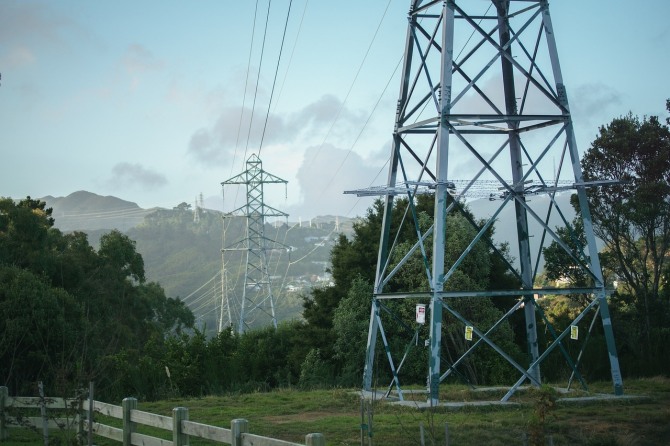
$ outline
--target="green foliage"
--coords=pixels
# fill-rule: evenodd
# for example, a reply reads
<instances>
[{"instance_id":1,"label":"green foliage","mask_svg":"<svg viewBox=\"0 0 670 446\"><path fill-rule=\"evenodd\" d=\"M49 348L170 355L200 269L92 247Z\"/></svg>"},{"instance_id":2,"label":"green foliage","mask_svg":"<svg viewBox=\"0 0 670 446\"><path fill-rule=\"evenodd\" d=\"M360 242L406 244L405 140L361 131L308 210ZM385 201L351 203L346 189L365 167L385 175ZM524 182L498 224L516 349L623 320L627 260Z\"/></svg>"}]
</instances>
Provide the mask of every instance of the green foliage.
<instances>
[{"instance_id":1,"label":"green foliage","mask_svg":"<svg viewBox=\"0 0 670 446\"><path fill-rule=\"evenodd\" d=\"M301 389L313 389L329 387L332 385L332 368L321 356L320 349L311 349L306 356L301 366L299 385Z\"/></svg>"},{"instance_id":2,"label":"green foliage","mask_svg":"<svg viewBox=\"0 0 670 446\"><path fill-rule=\"evenodd\" d=\"M336 373L336 382L346 385L354 385L361 381L370 312L372 284L376 267L379 238L384 210L382 201L376 201L365 218L355 224L352 239L340 237L331 254L331 258L334 286L313 291L305 300L304 309L306 332L313 346ZM384 315L392 314L383 324L391 352L398 362L404 356L402 374L405 383L425 383L427 353L422 343L428 336L428 326L417 327L414 321L416 299L384 300ZM513 284L515 279L508 273L506 261L494 260L501 253L506 256L507 247L502 245L497 253L482 240L469 249L470 253L453 272L445 286L445 290L483 290L490 286L498 287ZM432 223L433 204L431 196L419 196L412 206L404 199L398 199L394 206L400 210L394 214L391 221L392 233L399 232L394 249L390 254L389 270L395 267L416 242L417 236L413 224L402 223L403 210L417 222L424 234ZM385 287L385 291L430 291L427 272L432 254L432 236L425 239L422 249L416 249ZM499 382L512 374L511 367L496 353L488 348L479 348L462 366L461 376L474 383ZM461 208L447 216L446 255L448 264L453 264L474 237L474 219L466 208ZM478 326L488 327L494 324L511 303L506 301L498 307L488 299L456 299L448 304ZM469 348L463 336L464 325L453 317L445 316L446 335L444 339L445 356L451 360ZM519 349L514 343L515 335L508 322L504 322L492 336L493 341L509 350L514 357L520 356ZM387 370L379 369L379 379L390 379Z\"/></svg>"},{"instance_id":3,"label":"green foliage","mask_svg":"<svg viewBox=\"0 0 670 446\"><path fill-rule=\"evenodd\" d=\"M97 252L89 245L85 234L77 232L65 235L53 227L54 221L44 203L29 197L16 203L10 199L0 198L0 308L4 317L0 321L0 345L1 381L8 384L14 392L31 389L38 379L61 391L71 390L90 380L96 380L100 394L109 395L127 388L147 388L152 386L141 381L154 380L145 352L150 350L152 338L156 342L173 332L192 326L194 317L181 302L166 298L162 288L157 283L146 283L143 260L131 239L117 231L104 235ZM136 381L131 385L123 385L123 380Z\"/></svg>"},{"instance_id":4,"label":"green foliage","mask_svg":"<svg viewBox=\"0 0 670 446\"><path fill-rule=\"evenodd\" d=\"M29 271L13 266L0 265L0 334L0 359L3 372L2 381L14 389L26 391L34 386L34 382L43 379L56 386L62 386L78 372L76 351L81 347L82 328L80 322L82 318L82 309L76 300L62 289L51 288L45 280Z\"/></svg>"},{"instance_id":5,"label":"green foliage","mask_svg":"<svg viewBox=\"0 0 670 446\"><path fill-rule=\"evenodd\" d=\"M123 279L127 278L131 278L135 281L141 283L145 282L144 263L141 255L136 252L135 242L119 231L114 230L109 233L102 236L100 240L100 247L98 251L98 255L101 259L106 269L105 273L112 273L119 274Z\"/></svg>"},{"instance_id":6,"label":"green foliage","mask_svg":"<svg viewBox=\"0 0 670 446\"><path fill-rule=\"evenodd\" d=\"M606 243L604 262L625 285L626 292L634 295L643 318L643 335L648 345L653 328L668 322L657 316L667 314L668 300L662 301L661 285L667 259L670 254L670 127L662 124L656 116L640 119L629 113L600 128L598 136L582 159L582 166L586 180L611 179L622 181L622 183L605 188L590 188L588 195L589 205L592 213L595 233Z\"/></svg>"},{"instance_id":7,"label":"green foliage","mask_svg":"<svg viewBox=\"0 0 670 446\"><path fill-rule=\"evenodd\" d=\"M582 268L578 267L568 253L559 245L557 241L552 241L550 245L543 249L545 264L546 278L551 281L555 282L564 280L568 282L570 286L577 287L583 287L592 286L592 280ZM556 233L563 243L569 247L573 252L582 253L587 244L581 216L575 218L571 226L557 228ZM588 257L585 256L584 261L588 262Z\"/></svg>"},{"instance_id":8,"label":"green foliage","mask_svg":"<svg viewBox=\"0 0 670 446\"><path fill-rule=\"evenodd\" d=\"M670 252L670 128L654 116L640 119L629 113L600 128L598 135L582 158L582 167L585 180L618 179L618 184L589 188L587 194L595 234L606 244L600 256L608 285L616 285L616 293L609 303L622 366L625 373L654 374L662 372L666 369L657 359L670 353L666 342L660 341L665 334L670 318L670 294L667 290ZM554 243L544 250L546 275L549 280L567 280L571 286L590 285L591 279ZM557 231L563 242L581 252L585 243L581 219L577 218L571 228L561 228ZM579 211L579 203L573 195L572 205Z\"/></svg>"},{"instance_id":9,"label":"green foliage","mask_svg":"<svg viewBox=\"0 0 670 446\"><path fill-rule=\"evenodd\" d=\"M370 308L372 284L361 278L354 280L346 297L341 300L334 313L333 320L333 332L335 333L334 352L333 358L336 362L338 371L338 384L343 386L352 387L359 385L362 379L362 364L364 364Z\"/></svg>"},{"instance_id":10,"label":"green foliage","mask_svg":"<svg viewBox=\"0 0 670 446\"><path fill-rule=\"evenodd\" d=\"M542 446L546 444L547 429L549 424L547 419L556 408L557 391L552 387L544 384L541 388L532 388L530 391L530 396L532 400L533 408L533 414L530 420L529 427L529 444L533 446Z\"/></svg>"}]
</instances>

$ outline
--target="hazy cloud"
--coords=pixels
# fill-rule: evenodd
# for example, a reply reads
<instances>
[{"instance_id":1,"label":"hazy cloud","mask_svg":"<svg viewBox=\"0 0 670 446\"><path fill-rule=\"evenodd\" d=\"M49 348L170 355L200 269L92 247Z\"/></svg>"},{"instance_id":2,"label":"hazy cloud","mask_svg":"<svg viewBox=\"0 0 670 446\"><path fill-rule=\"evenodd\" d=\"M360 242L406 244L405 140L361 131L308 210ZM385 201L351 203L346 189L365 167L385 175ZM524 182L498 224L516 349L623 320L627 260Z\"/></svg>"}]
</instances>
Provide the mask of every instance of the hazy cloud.
<instances>
[{"instance_id":1,"label":"hazy cloud","mask_svg":"<svg viewBox=\"0 0 670 446\"><path fill-rule=\"evenodd\" d=\"M131 74L136 74L158 69L162 68L164 64L153 55L151 51L150 51L140 44L133 44L128 46L125 53L122 58L121 61L126 71Z\"/></svg>"},{"instance_id":2,"label":"hazy cloud","mask_svg":"<svg viewBox=\"0 0 670 446\"><path fill-rule=\"evenodd\" d=\"M163 61L156 58L150 50L139 44L132 44L127 47L120 61L123 71L131 77L130 83L131 89L135 89L140 85L142 76L149 72L162 69L164 65Z\"/></svg>"},{"instance_id":3,"label":"hazy cloud","mask_svg":"<svg viewBox=\"0 0 670 446\"><path fill-rule=\"evenodd\" d=\"M155 189L167 184L168 182L164 175L158 173L150 170L137 163L133 164L125 162L122 162L115 165L112 169L112 177L108 183L118 186L137 186L149 189Z\"/></svg>"},{"instance_id":4,"label":"hazy cloud","mask_svg":"<svg viewBox=\"0 0 670 446\"><path fill-rule=\"evenodd\" d=\"M2 2L0 17L0 42L12 44L17 42L46 43L53 43L60 42L62 30L71 24L70 20L64 17L60 17L51 10L47 4L42 4L8 0Z\"/></svg>"},{"instance_id":5,"label":"hazy cloud","mask_svg":"<svg viewBox=\"0 0 670 446\"><path fill-rule=\"evenodd\" d=\"M607 116L607 112L615 106L622 104L622 100L620 92L609 86L602 83L592 83L578 86L573 92L568 92L570 96L571 111L579 116L582 122L586 124L599 123L602 121L601 116Z\"/></svg>"},{"instance_id":6,"label":"hazy cloud","mask_svg":"<svg viewBox=\"0 0 670 446\"><path fill-rule=\"evenodd\" d=\"M88 41L92 40L88 32L68 17L60 15L52 9L47 2L31 2L4 0L0 4L0 64L5 69L19 67L36 62L39 58L40 53L69 48L68 40L76 39ZM81 37L85 35L85 40Z\"/></svg>"},{"instance_id":7,"label":"hazy cloud","mask_svg":"<svg viewBox=\"0 0 670 446\"><path fill-rule=\"evenodd\" d=\"M18 67L31 64L35 62L36 58L35 54L31 49L24 46L16 46L18 47L11 48L8 53L4 59L9 67Z\"/></svg>"},{"instance_id":8,"label":"hazy cloud","mask_svg":"<svg viewBox=\"0 0 670 446\"><path fill-rule=\"evenodd\" d=\"M238 152L243 153L248 146L252 147L252 152L259 145L263 122L256 118L252 124L252 131L249 132L251 110L245 109L243 113L240 108L229 107L221 111L216 120L211 126L197 130L191 137L188 146L188 152L198 161L206 165L217 166L230 164ZM242 113L242 119L240 124L240 115ZM247 144L247 136L250 142ZM275 120L281 118L271 118Z\"/></svg>"},{"instance_id":9,"label":"hazy cloud","mask_svg":"<svg viewBox=\"0 0 670 446\"><path fill-rule=\"evenodd\" d=\"M278 144L295 142L300 136L313 141L328 136L329 140L343 134L351 135L353 127L357 132L365 117L342 106L341 101L329 94L291 114L270 113L266 119L266 112L256 109L252 121L250 108L229 107L222 110L212 125L198 130L191 136L187 151L198 161L204 164L229 164L233 156L241 156L246 151L257 152L260 145Z\"/></svg>"},{"instance_id":10,"label":"hazy cloud","mask_svg":"<svg viewBox=\"0 0 670 446\"><path fill-rule=\"evenodd\" d=\"M344 194L345 190L362 189L374 184L383 184L385 180L385 172L379 173L382 166L363 159L358 154L337 148L327 143L323 147L313 146L306 149L304 160L297 173L297 179L301 193L300 203L289 210L292 216L314 216L330 214L351 216L364 215L367 208L371 206L373 198L359 198L354 195Z\"/></svg>"}]
</instances>

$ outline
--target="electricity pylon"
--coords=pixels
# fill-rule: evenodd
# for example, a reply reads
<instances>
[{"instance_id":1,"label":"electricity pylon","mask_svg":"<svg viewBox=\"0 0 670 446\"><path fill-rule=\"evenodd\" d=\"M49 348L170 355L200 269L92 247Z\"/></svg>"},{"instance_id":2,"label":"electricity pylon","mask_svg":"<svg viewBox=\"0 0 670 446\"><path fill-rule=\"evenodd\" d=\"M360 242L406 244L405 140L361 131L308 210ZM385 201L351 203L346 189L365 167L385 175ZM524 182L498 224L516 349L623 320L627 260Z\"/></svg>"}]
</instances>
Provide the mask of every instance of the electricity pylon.
<instances>
[{"instance_id":1,"label":"electricity pylon","mask_svg":"<svg viewBox=\"0 0 670 446\"><path fill-rule=\"evenodd\" d=\"M383 196L384 210L368 335L363 390L371 390L377 338L381 338L392 379L389 390L395 385L401 399L400 370L404 360L395 359L383 324L391 310L388 299L408 299L429 304L428 365L428 404L439 403L439 385L477 348L493 347L520 375L503 398L504 402L526 381L537 387L541 382L540 365L551 352L560 350L572 372L585 386L578 369L584 347L575 361L567 353L566 338L584 318L601 316L615 394L624 392L602 274L585 188L604 182L584 183L547 0L435 1L411 0L387 185L348 193ZM453 278L475 247L482 243L499 254L520 286L512 289L466 289ZM588 280L588 286L568 288L545 288L534 285L544 247L554 240ZM567 188L577 193L586 243L568 246L549 225L549 216L558 214L567 228L571 226L554 195ZM491 327L479 327L454 309L453 301L464 297L490 299L514 297L516 303ZM556 295L589 295L590 303L569 326L555 332L535 298ZM491 339L496 329L516 311L523 311L529 355L524 366ZM516 264L501 253L489 238L490 229L502 210L512 206L516 217L516 242L520 254ZM470 347L443 372L443 315L475 335ZM494 187L497 209L483 222L474 221L464 210L464 201L472 191L481 189L481 183ZM388 290L391 280L417 255L423 259L427 285L424 291ZM471 225L473 237L462 251L445 255L445 242L450 234L446 215L459 211ZM428 229L419 224L414 207L417 193L434 195L434 216ZM398 222L406 219L418 236L410 249L394 243ZM551 200L544 216L530 205L528 198L544 193ZM537 330L538 320L543 320L552 339L540 346ZM401 194L409 199L404 218L394 198ZM454 180L454 174L471 176L469 180ZM531 237L536 235L539 247L530 243Z\"/></svg>"},{"instance_id":2,"label":"electricity pylon","mask_svg":"<svg viewBox=\"0 0 670 446\"><path fill-rule=\"evenodd\" d=\"M246 220L246 238L223 248L223 253L230 251L240 251L246 255L246 264L242 296L239 302L237 331L242 334L253 322L257 325L270 321L277 329L277 321L275 311L276 300L273 294L268 267L267 251L274 248L280 243L265 237L265 217L289 217L287 214L269 206L264 201L264 186L273 183L282 183L286 185L286 181L263 170L261 161L256 154L252 154L246 162L247 170L221 183L225 193L225 187L232 185L246 185L246 203L226 215L231 216L241 211ZM231 301L227 295L227 303L229 312Z\"/></svg>"}]
</instances>

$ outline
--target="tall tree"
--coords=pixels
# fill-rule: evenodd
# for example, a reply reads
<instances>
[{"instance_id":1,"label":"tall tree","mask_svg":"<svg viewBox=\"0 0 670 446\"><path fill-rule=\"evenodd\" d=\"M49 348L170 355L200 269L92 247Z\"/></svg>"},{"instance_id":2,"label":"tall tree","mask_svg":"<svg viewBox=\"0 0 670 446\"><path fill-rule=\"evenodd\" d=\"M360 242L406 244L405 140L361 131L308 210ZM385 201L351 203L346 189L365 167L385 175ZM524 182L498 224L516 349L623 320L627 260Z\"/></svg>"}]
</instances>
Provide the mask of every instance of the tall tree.
<instances>
[{"instance_id":1,"label":"tall tree","mask_svg":"<svg viewBox=\"0 0 670 446\"><path fill-rule=\"evenodd\" d=\"M593 188L588 191L588 200L593 217L594 231L606 244L605 260L625 286L628 292L637 298L642 315L644 336L649 340L652 325L656 325L654 316L662 316L657 305L668 303L660 301L662 279L665 264L670 253L670 129L655 116L640 119L629 113L600 128L598 135L582 158L582 168L586 180L614 179L622 182L616 185Z\"/></svg>"}]
</instances>

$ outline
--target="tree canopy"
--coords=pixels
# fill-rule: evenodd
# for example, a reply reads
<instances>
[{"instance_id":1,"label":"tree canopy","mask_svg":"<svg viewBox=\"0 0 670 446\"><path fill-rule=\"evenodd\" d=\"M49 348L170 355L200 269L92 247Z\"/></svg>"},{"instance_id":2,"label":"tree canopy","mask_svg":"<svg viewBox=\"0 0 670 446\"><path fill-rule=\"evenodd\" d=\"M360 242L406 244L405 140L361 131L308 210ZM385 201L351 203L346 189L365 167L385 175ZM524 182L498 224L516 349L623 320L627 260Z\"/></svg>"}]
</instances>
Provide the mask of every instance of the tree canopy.
<instances>
[{"instance_id":1,"label":"tree canopy","mask_svg":"<svg viewBox=\"0 0 670 446\"><path fill-rule=\"evenodd\" d=\"M54 386L66 387L90 380L97 380L101 392L110 391L118 380L108 369L109 359L124 351L141 351L152 337L167 335L193 325L193 315L180 301L166 297L159 284L146 282L142 257L136 252L134 242L117 230L103 236L97 253L88 243L86 234L79 232L63 234L53 226L52 210L43 202L29 198L15 202L8 198L0 198L0 308L3 316L0 320L0 346L1 382L19 393L40 379Z\"/></svg>"},{"instance_id":2,"label":"tree canopy","mask_svg":"<svg viewBox=\"0 0 670 446\"><path fill-rule=\"evenodd\" d=\"M588 194L596 235L607 244L604 256L607 265L624 285L627 293L635 295L641 304L645 331L650 331L653 315L658 314L663 275L667 273L667 260L670 253L670 129L655 116L640 118L627 114L600 128L599 133L582 159L582 166L586 180L608 179L619 180L619 184L594 189Z\"/></svg>"},{"instance_id":3,"label":"tree canopy","mask_svg":"<svg viewBox=\"0 0 670 446\"><path fill-rule=\"evenodd\" d=\"M611 306L615 317L614 328L616 332L624 367L641 374L664 370L659 359L670 353L665 346L670 322L670 292L668 288L670 245L670 129L656 116L638 118L630 113L600 127L598 134L581 160L585 181L613 180L617 183L586 189L595 235L602 240L605 246L600 255L608 286L616 287ZM568 280L572 286L583 286L588 277L560 252L555 242L544 249L546 278L550 280ZM576 218L571 228L559 228L557 232L565 244L572 246L585 244L581 218ZM572 203L579 215L579 203L573 195ZM670 99L665 104L670 113ZM666 118L666 124L670 124L670 118Z\"/></svg>"}]
</instances>

